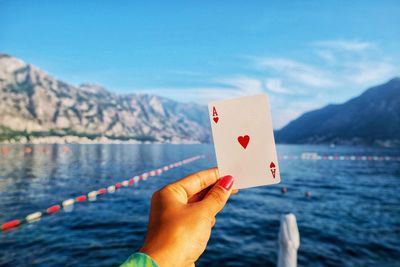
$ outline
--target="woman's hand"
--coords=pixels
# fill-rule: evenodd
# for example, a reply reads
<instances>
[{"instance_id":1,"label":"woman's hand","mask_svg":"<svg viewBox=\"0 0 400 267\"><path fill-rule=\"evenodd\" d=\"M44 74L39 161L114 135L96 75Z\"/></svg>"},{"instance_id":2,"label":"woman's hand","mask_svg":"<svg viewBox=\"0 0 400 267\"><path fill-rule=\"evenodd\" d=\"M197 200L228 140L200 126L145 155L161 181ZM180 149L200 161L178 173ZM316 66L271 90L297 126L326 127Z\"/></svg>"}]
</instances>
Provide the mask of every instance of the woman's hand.
<instances>
[{"instance_id":1,"label":"woman's hand","mask_svg":"<svg viewBox=\"0 0 400 267\"><path fill-rule=\"evenodd\" d=\"M215 216L225 205L231 193L234 180L232 176L225 176L218 180L219 177L217 168L214 168L193 174L163 188L153 194L147 235L144 245L140 251L149 255L162 267L167 266L194 266L195 262L204 251L211 234L211 229L215 223Z\"/></svg>"}]
</instances>

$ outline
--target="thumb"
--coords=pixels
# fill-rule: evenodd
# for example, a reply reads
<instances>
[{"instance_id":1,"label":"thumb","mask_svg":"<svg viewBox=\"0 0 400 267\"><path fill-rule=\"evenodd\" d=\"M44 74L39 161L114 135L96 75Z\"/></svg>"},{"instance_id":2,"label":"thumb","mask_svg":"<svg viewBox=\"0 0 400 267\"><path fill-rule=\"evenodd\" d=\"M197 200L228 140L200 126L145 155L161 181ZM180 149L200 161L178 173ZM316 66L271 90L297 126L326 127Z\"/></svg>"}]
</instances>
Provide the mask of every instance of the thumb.
<instances>
[{"instance_id":1,"label":"thumb","mask_svg":"<svg viewBox=\"0 0 400 267\"><path fill-rule=\"evenodd\" d=\"M234 183L234 179L232 176L228 175L219 179L217 182L211 189L200 203L207 209L211 212L213 216L214 216L223 209L231 193L232 187Z\"/></svg>"}]
</instances>

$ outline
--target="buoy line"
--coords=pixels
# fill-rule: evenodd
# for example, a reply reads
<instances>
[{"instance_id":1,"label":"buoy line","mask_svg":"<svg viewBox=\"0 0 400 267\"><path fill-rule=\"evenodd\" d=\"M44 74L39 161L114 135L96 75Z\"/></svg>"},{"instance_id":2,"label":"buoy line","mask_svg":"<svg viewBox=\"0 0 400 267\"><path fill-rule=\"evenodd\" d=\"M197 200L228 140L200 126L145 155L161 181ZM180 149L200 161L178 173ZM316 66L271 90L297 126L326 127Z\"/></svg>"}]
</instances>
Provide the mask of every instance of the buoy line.
<instances>
[{"instance_id":1,"label":"buoy line","mask_svg":"<svg viewBox=\"0 0 400 267\"><path fill-rule=\"evenodd\" d=\"M200 159L205 157L202 155L198 155L193 157L182 160L165 166L157 169L142 173L131 178L97 190L92 191L86 194L81 195L65 200L58 204L51 206L46 209L42 211L37 211L30 214L21 219L15 219L1 224L1 230L4 231L20 226L27 223L31 223L39 220L43 217L51 215L56 213L63 209L65 210L72 209L73 205L87 201L95 201L97 197L103 195L107 193L113 193L123 187L127 187L132 185L142 180L146 181L148 177L156 176L162 174L162 173Z\"/></svg>"},{"instance_id":2,"label":"buoy line","mask_svg":"<svg viewBox=\"0 0 400 267\"><path fill-rule=\"evenodd\" d=\"M278 156L279 160L297 160L316 161L320 160L325 161L400 161L400 156L391 156L385 155L387 156L365 155L321 155L317 153L303 153L299 156L300 155L288 155Z\"/></svg>"}]
</instances>

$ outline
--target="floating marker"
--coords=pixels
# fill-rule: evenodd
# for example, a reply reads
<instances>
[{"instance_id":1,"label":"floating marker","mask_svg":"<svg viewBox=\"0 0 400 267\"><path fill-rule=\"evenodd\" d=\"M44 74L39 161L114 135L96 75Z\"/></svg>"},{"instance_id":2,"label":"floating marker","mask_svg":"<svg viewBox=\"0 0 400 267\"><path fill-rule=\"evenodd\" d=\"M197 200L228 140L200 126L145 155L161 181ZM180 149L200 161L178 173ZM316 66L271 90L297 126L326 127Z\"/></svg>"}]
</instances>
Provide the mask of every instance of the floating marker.
<instances>
[{"instance_id":1,"label":"floating marker","mask_svg":"<svg viewBox=\"0 0 400 267\"><path fill-rule=\"evenodd\" d=\"M75 200L73 199L68 199L62 202L62 204L63 208L65 212L72 212L74 208L74 206Z\"/></svg>"},{"instance_id":2,"label":"floating marker","mask_svg":"<svg viewBox=\"0 0 400 267\"><path fill-rule=\"evenodd\" d=\"M89 202L90 201L95 201L97 198L97 191L92 191L88 193Z\"/></svg>"},{"instance_id":3,"label":"floating marker","mask_svg":"<svg viewBox=\"0 0 400 267\"><path fill-rule=\"evenodd\" d=\"M171 169L191 162L204 157L205 156L197 156L185 160L168 165L158 169L143 173L142 175L132 177L128 180L125 180L121 182L117 182L115 185L111 185L106 188L100 188L99 190L90 192L86 195L81 195L74 198L68 199L64 201L59 205L54 205L46 209L46 214L52 214L56 213L61 210L63 206L63 210L67 212L72 211L75 203L79 203L83 202L87 200L91 201L95 201L98 195L106 194L107 192L112 193L117 189L122 187L126 187L138 182L141 179L146 180L150 175L155 176L160 174L163 172ZM26 222L30 223L35 221L40 220L43 215L43 212L35 212L26 216L25 219L19 220L14 220L1 224L1 230L4 231L16 227ZM71 150L66 146L66 152L71 152Z\"/></svg>"},{"instance_id":4,"label":"floating marker","mask_svg":"<svg viewBox=\"0 0 400 267\"><path fill-rule=\"evenodd\" d=\"M25 217L26 221L30 223L30 222L34 222L35 221L40 220L40 219L42 215L42 213L40 212L36 212L32 213L28 215Z\"/></svg>"},{"instance_id":5,"label":"floating marker","mask_svg":"<svg viewBox=\"0 0 400 267\"><path fill-rule=\"evenodd\" d=\"M107 190L109 193L114 193L116 188L114 185L112 185L108 187Z\"/></svg>"},{"instance_id":6,"label":"floating marker","mask_svg":"<svg viewBox=\"0 0 400 267\"><path fill-rule=\"evenodd\" d=\"M57 212L61 209L60 205L54 205L52 206L47 209L47 213L50 214L56 213Z\"/></svg>"},{"instance_id":7,"label":"floating marker","mask_svg":"<svg viewBox=\"0 0 400 267\"><path fill-rule=\"evenodd\" d=\"M309 161L309 160L316 161L318 160L327 161L325 160L334 161L338 160L343 161L400 161L400 157L398 156L383 156L361 155L318 155L317 153L311 152L304 152L306 153L302 153L300 156L294 155L285 155L279 156L279 159L287 160L291 160L298 159Z\"/></svg>"},{"instance_id":8,"label":"floating marker","mask_svg":"<svg viewBox=\"0 0 400 267\"><path fill-rule=\"evenodd\" d=\"M21 223L20 222L19 220L13 220L8 222L7 222L3 224L2 224L1 228L3 231L8 230L17 226Z\"/></svg>"},{"instance_id":9,"label":"floating marker","mask_svg":"<svg viewBox=\"0 0 400 267\"><path fill-rule=\"evenodd\" d=\"M76 202L83 202L87 200L87 199L86 195L83 195L79 196L75 198Z\"/></svg>"},{"instance_id":10,"label":"floating marker","mask_svg":"<svg viewBox=\"0 0 400 267\"><path fill-rule=\"evenodd\" d=\"M75 200L73 199L68 199L64 201L63 200L62 205L64 208L70 206L74 204Z\"/></svg>"},{"instance_id":11,"label":"floating marker","mask_svg":"<svg viewBox=\"0 0 400 267\"><path fill-rule=\"evenodd\" d=\"M107 193L107 190L104 188L102 188L97 191L99 195Z\"/></svg>"}]
</instances>

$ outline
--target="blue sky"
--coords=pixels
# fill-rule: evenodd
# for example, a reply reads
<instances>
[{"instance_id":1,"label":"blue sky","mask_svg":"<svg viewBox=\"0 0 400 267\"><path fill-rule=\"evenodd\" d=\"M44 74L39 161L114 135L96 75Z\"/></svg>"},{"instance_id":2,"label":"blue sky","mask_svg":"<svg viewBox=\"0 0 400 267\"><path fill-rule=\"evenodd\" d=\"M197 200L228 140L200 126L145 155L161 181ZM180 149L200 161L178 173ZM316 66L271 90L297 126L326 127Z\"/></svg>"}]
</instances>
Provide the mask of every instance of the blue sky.
<instances>
[{"instance_id":1,"label":"blue sky","mask_svg":"<svg viewBox=\"0 0 400 267\"><path fill-rule=\"evenodd\" d=\"M63 80L76 85L85 82L101 84L111 91L119 93L147 92L169 97L176 100L203 103L213 100L265 92L269 93L274 122L274 128L279 128L305 111L320 107L328 103L339 103L359 94L368 87L400 75L400 1L182 1L162 1L149 3L149 1L78 1L0 0L0 51L13 55L35 65Z\"/></svg>"}]
</instances>

